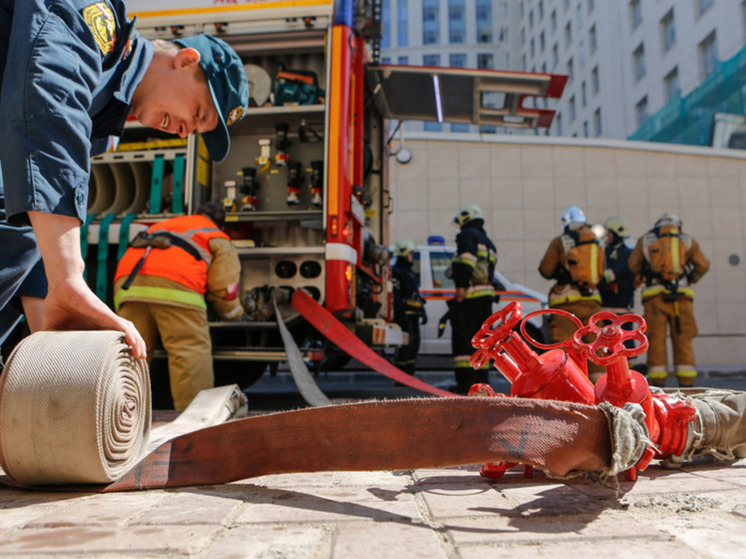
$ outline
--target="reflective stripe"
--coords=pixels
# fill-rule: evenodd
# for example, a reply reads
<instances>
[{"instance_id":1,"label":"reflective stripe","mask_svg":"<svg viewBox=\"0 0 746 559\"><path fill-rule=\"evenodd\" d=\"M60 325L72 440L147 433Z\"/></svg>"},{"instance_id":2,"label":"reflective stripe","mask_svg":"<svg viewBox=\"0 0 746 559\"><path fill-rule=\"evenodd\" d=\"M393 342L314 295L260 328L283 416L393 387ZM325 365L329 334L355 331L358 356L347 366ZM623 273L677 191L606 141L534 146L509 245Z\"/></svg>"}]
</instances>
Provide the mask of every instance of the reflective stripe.
<instances>
[{"instance_id":1,"label":"reflective stripe","mask_svg":"<svg viewBox=\"0 0 746 559\"><path fill-rule=\"evenodd\" d=\"M600 295L585 296L579 295L565 295L549 299L549 306L552 307L562 304L570 303L585 300L595 301L601 304L601 299Z\"/></svg>"},{"instance_id":2,"label":"reflective stripe","mask_svg":"<svg viewBox=\"0 0 746 559\"><path fill-rule=\"evenodd\" d=\"M471 365L468 357L463 357L459 358L455 358L454 361L454 367L457 368L471 368Z\"/></svg>"},{"instance_id":3,"label":"reflective stripe","mask_svg":"<svg viewBox=\"0 0 746 559\"><path fill-rule=\"evenodd\" d=\"M649 379L666 379L668 375L668 374L667 370L649 370L647 375Z\"/></svg>"},{"instance_id":4,"label":"reflective stripe","mask_svg":"<svg viewBox=\"0 0 746 559\"><path fill-rule=\"evenodd\" d=\"M674 293L672 290L668 289L661 285L654 285L646 288L642 290L641 295L643 299L653 297L665 292L666 293ZM693 299L694 297L694 290L691 288L678 288L676 292L686 297Z\"/></svg>"},{"instance_id":5,"label":"reflective stripe","mask_svg":"<svg viewBox=\"0 0 746 559\"><path fill-rule=\"evenodd\" d=\"M463 264L468 266L475 269L477 262L477 258L472 255L468 253L464 253L454 258L453 262Z\"/></svg>"},{"instance_id":6,"label":"reflective stripe","mask_svg":"<svg viewBox=\"0 0 746 559\"><path fill-rule=\"evenodd\" d=\"M120 305L128 299L151 299L159 301L171 301L190 305L205 309L208 308L202 294L162 287L144 286L133 285L127 290L120 289L115 296L115 307L118 309Z\"/></svg>"},{"instance_id":7,"label":"reflective stripe","mask_svg":"<svg viewBox=\"0 0 746 559\"><path fill-rule=\"evenodd\" d=\"M468 288L465 294L465 298L469 299L471 298L475 298L489 296L491 297L495 295L495 291L494 288Z\"/></svg>"},{"instance_id":8,"label":"reflective stripe","mask_svg":"<svg viewBox=\"0 0 746 559\"><path fill-rule=\"evenodd\" d=\"M690 370L677 370L676 372L676 376L679 377L685 378L689 378L693 379L697 376L697 372L698 371L689 369Z\"/></svg>"},{"instance_id":9,"label":"reflective stripe","mask_svg":"<svg viewBox=\"0 0 746 559\"><path fill-rule=\"evenodd\" d=\"M671 256L673 268L674 270L678 271L682 270L679 255L679 245L680 241L678 236L672 236L670 245L671 251Z\"/></svg>"},{"instance_id":10,"label":"reflective stripe","mask_svg":"<svg viewBox=\"0 0 746 559\"><path fill-rule=\"evenodd\" d=\"M594 286L598 284L600 280L598 272L598 258L600 247L597 245L591 245L591 261L590 265L591 271L591 281Z\"/></svg>"}]
</instances>

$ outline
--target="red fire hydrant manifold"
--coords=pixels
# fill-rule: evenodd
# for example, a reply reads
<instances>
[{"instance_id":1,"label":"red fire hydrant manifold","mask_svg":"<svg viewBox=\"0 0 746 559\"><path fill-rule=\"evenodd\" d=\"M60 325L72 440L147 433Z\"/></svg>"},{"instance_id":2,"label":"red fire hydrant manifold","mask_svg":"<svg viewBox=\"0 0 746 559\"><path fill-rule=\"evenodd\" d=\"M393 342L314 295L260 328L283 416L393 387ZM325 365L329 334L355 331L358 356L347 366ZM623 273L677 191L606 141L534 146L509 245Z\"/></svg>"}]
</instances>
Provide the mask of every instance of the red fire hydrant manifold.
<instances>
[{"instance_id":1,"label":"red fire hydrant manifold","mask_svg":"<svg viewBox=\"0 0 746 559\"><path fill-rule=\"evenodd\" d=\"M687 424L696 417L696 408L692 403L674 398L663 392L652 393L644 376L629 367L628 358L647 351L646 322L637 314L618 315L603 311L593 315L586 326L573 314L559 309L544 309L530 314L522 321L521 303L513 302L491 316L471 340L476 350L471 359L471 365L478 370L492 358L495 366L511 384L510 395L516 397L558 400L594 405L606 402L618 407L631 403L639 404L644 412L650 443L644 455L637 464L626 472L627 481L635 481L638 471L644 470L653 458L663 458L683 452L687 437ZM554 344L541 344L527 336L525 325L527 320L538 313L559 315L575 322L578 328L570 339ZM508 468L518 464L495 462L484 465L480 473L485 477L500 478ZM588 360L605 367L606 372L594 385L589 379L586 364ZM476 384L470 389L469 396L507 396L496 392L487 384ZM524 339L545 352L537 354ZM532 473L530 466L525 466L525 476L530 477ZM520 334L515 330L520 322Z\"/></svg>"}]
</instances>

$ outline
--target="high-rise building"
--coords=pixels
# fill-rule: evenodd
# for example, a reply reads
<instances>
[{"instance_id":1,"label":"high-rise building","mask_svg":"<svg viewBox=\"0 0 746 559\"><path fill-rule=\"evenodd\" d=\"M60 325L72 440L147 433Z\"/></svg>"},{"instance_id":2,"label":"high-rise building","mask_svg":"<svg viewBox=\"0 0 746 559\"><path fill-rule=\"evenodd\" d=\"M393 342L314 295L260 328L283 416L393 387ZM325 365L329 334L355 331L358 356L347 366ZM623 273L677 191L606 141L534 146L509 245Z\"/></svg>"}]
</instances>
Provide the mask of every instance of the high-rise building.
<instances>
[{"instance_id":1,"label":"high-rise building","mask_svg":"<svg viewBox=\"0 0 746 559\"><path fill-rule=\"evenodd\" d=\"M718 62L737 56L746 41L746 0L384 0L384 39L382 61L392 63L477 67L567 74L569 79L562 98L557 101L536 100L542 108L545 102L558 112L547 134L555 136L597 137L623 139L632 135L666 104L692 92L718 68ZM437 130L438 124L425 124L424 130Z\"/></svg>"}]
</instances>

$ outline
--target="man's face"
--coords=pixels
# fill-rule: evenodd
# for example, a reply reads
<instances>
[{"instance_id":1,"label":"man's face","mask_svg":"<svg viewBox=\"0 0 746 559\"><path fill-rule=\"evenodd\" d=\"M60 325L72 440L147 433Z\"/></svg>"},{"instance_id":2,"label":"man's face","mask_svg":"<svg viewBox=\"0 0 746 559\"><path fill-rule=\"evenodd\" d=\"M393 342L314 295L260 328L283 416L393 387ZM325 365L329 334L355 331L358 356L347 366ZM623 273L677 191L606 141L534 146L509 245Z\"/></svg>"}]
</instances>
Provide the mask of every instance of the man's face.
<instances>
[{"instance_id":1,"label":"man's face","mask_svg":"<svg viewBox=\"0 0 746 559\"><path fill-rule=\"evenodd\" d=\"M132 101L132 113L141 124L186 138L188 134L207 132L216 128L219 120L204 74L198 64L200 54L193 49L184 49L172 62L161 69L156 79L136 93Z\"/></svg>"}]
</instances>

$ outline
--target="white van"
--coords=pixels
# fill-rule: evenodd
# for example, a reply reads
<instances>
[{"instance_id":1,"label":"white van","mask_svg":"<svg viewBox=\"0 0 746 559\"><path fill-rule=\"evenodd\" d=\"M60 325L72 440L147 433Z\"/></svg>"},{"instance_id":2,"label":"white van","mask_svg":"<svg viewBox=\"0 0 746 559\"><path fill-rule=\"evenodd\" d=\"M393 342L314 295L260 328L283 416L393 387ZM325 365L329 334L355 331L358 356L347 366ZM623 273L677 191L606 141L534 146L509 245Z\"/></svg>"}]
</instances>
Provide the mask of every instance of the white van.
<instances>
[{"instance_id":1,"label":"white van","mask_svg":"<svg viewBox=\"0 0 746 559\"><path fill-rule=\"evenodd\" d=\"M426 303L425 308L428 318L427 324L421 327L421 336L420 355L451 355L451 327L449 322L442 336L438 339L438 324L440 319L447 311L447 300L454 298L455 286L449 272L455 251L455 247L442 244L436 241L430 244L417 246L413 267L414 271L418 274L420 283L420 293ZM522 304L523 317L536 310L547 308L547 296L520 284L513 283L495 269L494 284L503 288L496 288L496 294L500 296L499 302L494 304L494 313L511 302L518 301ZM539 315L531 319L526 326L527 333L540 343L549 343L548 330L545 326L546 315Z\"/></svg>"}]
</instances>

